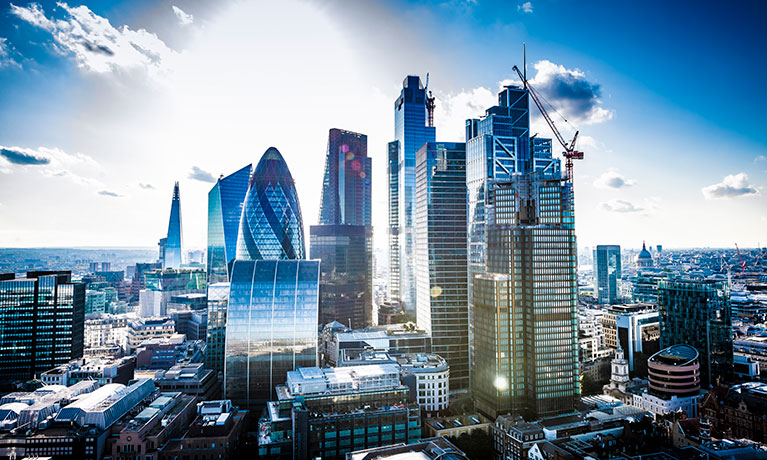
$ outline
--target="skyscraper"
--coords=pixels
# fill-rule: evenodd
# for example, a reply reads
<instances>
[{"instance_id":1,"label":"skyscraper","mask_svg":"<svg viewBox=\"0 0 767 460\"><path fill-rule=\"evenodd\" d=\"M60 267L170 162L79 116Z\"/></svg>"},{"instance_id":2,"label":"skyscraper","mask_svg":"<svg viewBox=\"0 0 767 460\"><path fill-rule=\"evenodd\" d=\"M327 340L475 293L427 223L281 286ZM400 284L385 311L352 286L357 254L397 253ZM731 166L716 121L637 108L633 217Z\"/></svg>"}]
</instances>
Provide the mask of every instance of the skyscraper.
<instances>
[{"instance_id":1,"label":"skyscraper","mask_svg":"<svg viewBox=\"0 0 767 460\"><path fill-rule=\"evenodd\" d=\"M450 388L452 392L469 390L469 332L466 243L466 152L464 143L430 143L422 145L416 155L416 257L417 299L417 324L432 335L432 351L446 359L450 367Z\"/></svg>"},{"instance_id":2,"label":"skyscraper","mask_svg":"<svg viewBox=\"0 0 767 460\"><path fill-rule=\"evenodd\" d=\"M304 233L300 207L294 181L282 156L276 148L270 147L263 155L251 177L241 216L236 255L238 260L281 259L305 259Z\"/></svg>"},{"instance_id":3,"label":"skyscraper","mask_svg":"<svg viewBox=\"0 0 767 460\"><path fill-rule=\"evenodd\" d=\"M163 252L163 268L179 268L182 263L182 228L181 219L180 200L179 183L175 182L170 214L167 236Z\"/></svg>"},{"instance_id":4,"label":"skyscraper","mask_svg":"<svg viewBox=\"0 0 767 460\"><path fill-rule=\"evenodd\" d=\"M219 178L208 194L208 246L207 263L208 283L229 282L229 265L235 258L243 205L248 187L252 165L248 165L228 176Z\"/></svg>"},{"instance_id":5,"label":"skyscraper","mask_svg":"<svg viewBox=\"0 0 767 460\"><path fill-rule=\"evenodd\" d=\"M338 321L354 328L362 328L372 323L372 244L371 209L371 159L367 157L367 135L331 128L329 135L320 211L320 225L310 227L310 243L311 258L321 260L320 314L319 319L322 324Z\"/></svg>"},{"instance_id":6,"label":"skyscraper","mask_svg":"<svg viewBox=\"0 0 767 460\"><path fill-rule=\"evenodd\" d=\"M273 395L273 386L284 381L288 372L298 366L316 366L318 362L317 349L318 337L319 261L303 261L305 253L301 213L294 182L286 163L277 149L271 147L264 154L253 172L242 210L236 258L232 264L231 276L226 314L224 358L224 389L226 398L257 413Z\"/></svg>"},{"instance_id":7,"label":"skyscraper","mask_svg":"<svg viewBox=\"0 0 767 460\"><path fill-rule=\"evenodd\" d=\"M415 186L415 173L416 151L426 143L435 141L435 128L428 125L427 109L426 105L427 97L426 91L418 76L407 76L403 82L403 88L394 105L395 127L395 139L398 155L397 179L398 195L397 241L399 248L399 262L398 267L400 300L406 311L416 313L416 282L413 262L415 255L415 209L416 205Z\"/></svg>"},{"instance_id":8,"label":"skyscraper","mask_svg":"<svg viewBox=\"0 0 767 460\"><path fill-rule=\"evenodd\" d=\"M0 382L7 383L17 380L24 381L34 378L39 373L83 356L85 284L72 282L70 271L52 271L48 272L28 272L26 278L16 279L14 274L0 274L0 359Z\"/></svg>"},{"instance_id":9,"label":"skyscraper","mask_svg":"<svg viewBox=\"0 0 767 460\"><path fill-rule=\"evenodd\" d=\"M619 245L597 245L594 251L594 269L595 291L599 303L607 304L611 304L616 302L620 296L619 287L619 281L621 278L621 254Z\"/></svg>"},{"instance_id":10,"label":"skyscraper","mask_svg":"<svg viewBox=\"0 0 767 460\"><path fill-rule=\"evenodd\" d=\"M717 380L728 381L733 375L733 352L731 310L729 287L727 282L683 280L660 280L658 284L658 301L660 325L660 345L661 349L674 345L685 344L693 347L700 353L701 371L701 380L704 388L716 384Z\"/></svg>"},{"instance_id":11,"label":"skyscraper","mask_svg":"<svg viewBox=\"0 0 767 460\"><path fill-rule=\"evenodd\" d=\"M512 412L535 418L572 411L579 392L576 254L572 185L562 178L559 160L552 158L551 141L529 136L529 103L527 90L507 85L499 94L499 104L487 110L484 118L467 120L467 180L468 196L470 303L472 322L473 363L472 386L478 408L493 418L500 413Z\"/></svg>"},{"instance_id":12,"label":"skyscraper","mask_svg":"<svg viewBox=\"0 0 767 460\"><path fill-rule=\"evenodd\" d=\"M389 224L388 231L388 242L389 246L388 250L389 260L389 285L388 287L390 300L398 300L400 297L400 274L399 251L399 159L399 143L395 141L388 143L388 151L387 174L389 183L388 196L389 207L388 220Z\"/></svg>"}]
</instances>

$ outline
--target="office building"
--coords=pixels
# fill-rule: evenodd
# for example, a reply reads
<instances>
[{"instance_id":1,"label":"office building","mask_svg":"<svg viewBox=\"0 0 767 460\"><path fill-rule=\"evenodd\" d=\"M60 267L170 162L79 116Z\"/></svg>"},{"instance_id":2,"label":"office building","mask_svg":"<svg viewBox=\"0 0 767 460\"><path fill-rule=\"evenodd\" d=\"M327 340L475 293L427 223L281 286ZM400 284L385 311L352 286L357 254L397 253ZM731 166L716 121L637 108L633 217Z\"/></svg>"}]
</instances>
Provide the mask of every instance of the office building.
<instances>
[{"instance_id":1,"label":"office building","mask_svg":"<svg viewBox=\"0 0 767 460\"><path fill-rule=\"evenodd\" d=\"M594 287L598 302L604 304L612 304L616 302L620 296L621 262L621 253L619 245L597 245L594 251Z\"/></svg>"},{"instance_id":2,"label":"office building","mask_svg":"<svg viewBox=\"0 0 767 460\"><path fill-rule=\"evenodd\" d=\"M441 436L457 438L464 434L470 435L476 431L483 431L489 434L492 423L489 419L478 413L470 413L465 415L437 417L425 419L423 425L422 430L424 436L433 437Z\"/></svg>"},{"instance_id":3,"label":"office building","mask_svg":"<svg viewBox=\"0 0 767 460\"><path fill-rule=\"evenodd\" d=\"M273 398L274 387L285 380L287 373L299 366L317 366L319 279L319 261L310 260L238 260L234 261L226 321L225 354L225 397L240 407L259 412L265 403Z\"/></svg>"},{"instance_id":4,"label":"office building","mask_svg":"<svg viewBox=\"0 0 767 460\"><path fill-rule=\"evenodd\" d=\"M194 396L199 400L211 400L220 397L220 385L216 374L213 370L204 369L202 363L184 363L172 365L168 370L159 371L155 374L154 381L155 385L163 392L179 392L188 395Z\"/></svg>"},{"instance_id":5,"label":"office building","mask_svg":"<svg viewBox=\"0 0 767 460\"><path fill-rule=\"evenodd\" d=\"M237 260L282 259L304 259L306 254L302 217L295 184L287 165L279 151L271 146L262 156L251 177L246 196L240 223L236 254Z\"/></svg>"},{"instance_id":6,"label":"office building","mask_svg":"<svg viewBox=\"0 0 767 460\"><path fill-rule=\"evenodd\" d=\"M466 158L465 143L436 143L428 142L416 152L416 238L417 324L432 336L432 352L444 357L450 365L450 384L452 392L464 392L469 390L469 323L466 250Z\"/></svg>"},{"instance_id":7,"label":"office building","mask_svg":"<svg viewBox=\"0 0 767 460\"><path fill-rule=\"evenodd\" d=\"M167 338L176 335L174 322L170 319L166 317L156 317L154 318L133 318L126 321L124 335L124 341L122 344L126 354L132 354L145 340L160 338Z\"/></svg>"},{"instance_id":8,"label":"office building","mask_svg":"<svg viewBox=\"0 0 767 460\"><path fill-rule=\"evenodd\" d=\"M601 320L605 335L605 342L608 347L623 349L626 353L631 372L643 378L647 376L647 359L660 350L660 334L659 315L657 306L650 304L626 304L622 305L614 305L608 308Z\"/></svg>"},{"instance_id":9,"label":"office building","mask_svg":"<svg viewBox=\"0 0 767 460\"><path fill-rule=\"evenodd\" d=\"M182 254L183 248L181 212L180 207L180 200L179 183L175 182L174 187L167 236L164 243L161 260L163 269L179 269L182 263Z\"/></svg>"},{"instance_id":10,"label":"office building","mask_svg":"<svg viewBox=\"0 0 767 460\"><path fill-rule=\"evenodd\" d=\"M144 317L165 316L168 312L168 305L177 297L187 294L206 294L206 274L202 268L184 268L182 269L168 269L143 272L145 289L140 290L138 315Z\"/></svg>"},{"instance_id":11,"label":"office building","mask_svg":"<svg viewBox=\"0 0 767 460\"><path fill-rule=\"evenodd\" d=\"M372 324L372 227L355 225L319 225L310 227L310 247L311 259L321 261L319 319L320 324L326 324L337 321L351 328L363 328Z\"/></svg>"},{"instance_id":12,"label":"office building","mask_svg":"<svg viewBox=\"0 0 767 460\"><path fill-rule=\"evenodd\" d=\"M767 411L767 384L759 382L749 382L731 386L721 385L709 391L700 403L700 417L710 425L709 436L716 438L731 437L738 439L747 439L763 443L767 442L767 421L764 416Z\"/></svg>"},{"instance_id":13,"label":"office building","mask_svg":"<svg viewBox=\"0 0 767 460\"><path fill-rule=\"evenodd\" d=\"M399 143L395 141L388 143L387 175L389 184L388 191L388 227L387 231L388 239L388 250L389 266L388 276L389 287L388 298L392 301L398 301L400 294L399 233Z\"/></svg>"},{"instance_id":14,"label":"office building","mask_svg":"<svg viewBox=\"0 0 767 460\"><path fill-rule=\"evenodd\" d=\"M416 313L416 276L415 267L412 262L415 258L416 192L416 151L428 142L435 142L435 129L427 116L427 96L426 91L419 77L410 75L404 79L401 93L394 103L395 135L397 158L398 215L397 220L397 241L399 248L399 298L394 300L399 300L406 311L412 314ZM391 144L388 152L393 153Z\"/></svg>"},{"instance_id":15,"label":"office building","mask_svg":"<svg viewBox=\"0 0 767 460\"><path fill-rule=\"evenodd\" d=\"M371 158L367 157L367 135L333 128L329 134L321 201L319 225L310 227L310 242L311 258L321 260L320 313L320 323L326 324L337 320L353 328L361 328L372 324L372 295L373 273L371 213Z\"/></svg>"},{"instance_id":16,"label":"office building","mask_svg":"<svg viewBox=\"0 0 767 460\"><path fill-rule=\"evenodd\" d=\"M341 330L323 331L323 341L324 365L337 366L343 362L343 356L368 351L381 351L394 354L407 353L430 353L432 348L430 335L422 330L412 330L404 328L403 325L391 325L384 327L369 328L364 330Z\"/></svg>"},{"instance_id":17,"label":"office building","mask_svg":"<svg viewBox=\"0 0 767 460\"><path fill-rule=\"evenodd\" d=\"M427 460L468 460L468 456L446 438L439 436L418 441L414 443L398 443L381 447L367 449L346 453L345 460L399 460L409 458Z\"/></svg>"},{"instance_id":18,"label":"office building","mask_svg":"<svg viewBox=\"0 0 767 460\"><path fill-rule=\"evenodd\" d=\"M729 294L729 286L726 282L682 280L661 280L659 284L658 299L660 326L660 347L665 348L673 345L684 344L694 347L700 355L701 379L704 389L719 382L729 382L733 375L733 350L731 312Z\"/></svg>"},{"instance_id":19,"label":"office building","mask_svg":"<svg viewBox=\"0 0 767 460\"><path fill-rule=\"evenodd\" d=\"M30 380L40 373L83 356L85 293L85 285L71 281L71 273L67 271L29 271L24 278L16 279L14 274L0 274L0 369L0 384Z\"/></svg>"},{"instance_id":20,"label":"office building","mask_svg":"<svg viewBox=\"0 0 767 460\"><path fill-rule=\"evenodd\" d=\"M527 418L537 418L573 411L579 391L579 379L576 254L572 184L564 180L560 171L560 160L552 158L550 139L529 138L529 108L527 90L507 85L499 94L498 105L487 110L484 118L467 120L468 245L470 292L471 331L473 359L472 388L478 409L492 419L502 413L522 414Z\"/></svg>"},{"instance_id":21,"label":"office building","mask_svg":"<svg viewBox=\"0 0 767 460\"><path fill-rule=\"evenodd\" d=\"M703 395L701 391L701 370L698 351L694 348L687 345L675 345L664 349L655 354L648 359L649 385L646 391L633 397L633 406L649 412L656 416L664 415L683 410L689 418L696 418L698 414L698 404Z\"/></svg>"},{"instance_id":22,"label":"office building","mask_svg":"<svg viewBox=\"0 0 767 460\"><path fill-rule=\"evenodd\" d=\"M70 386L85 380L97 382L101 386L113 383L128 384L134 377L134 372L136 365L136 358L131 356L116 359L104 358L82 358L43 372L39 376L40 380L47 385L53 385Z\"/></svg>"},{"instance_id":23,"label":"office building","mask_svg":"<svg viewBox=\"0 0 767 460\"><path fill-rule=\"evenodd\" d=\"M230 265L235 258L243 204L248 188L252 165L247 165L231 175L219 178L208 194L208 235L207 258L207 283L228 282Z\"/></svg>"},{"instance_id":24,"label":"office building","mask_svg":"<svg viewBox=\"0 0 767 460\"><path fill-rule=\"evenodd\" d=\"M321 369L317 367L299 368L288 373L285 384L276 389L277 399L268 403L265 419L260 420L258 440L261 458L305 458L342 459L347 452L397 443L413 443L421 438L420 408L409 401L408 387L401 384L399 367L392 364L383 364Z\"/></svg>"},{"instance_id":25,"label":"office building","mask_svg":"<svg viewBox=\"0 0 767 460\"><path fill-rule=\"evenodd\" d=\"M545 440L543 429L536 423L526 423L517 416L505 415L500 415L491 426L491 433L493 440L493 445L497 459L522 460L527 460L529 450L537 443L541 442Z\"/></svg>"},{"instance_id":26,"label":"office building","mask_svg":"<svg viewBox=\"0 0 767 460\"><path fill-rule=\"evenodd\" d=\"M206 356L205 360L206 368L215 371L219 376L220 381L223 382L223 376L225 357L226 318L229 296L230 285L227 281L226 283L215 283L208 286L208 312L207 316L208 322L206 330L207 336L207 341Z\"/></svg>"}]
</instances>

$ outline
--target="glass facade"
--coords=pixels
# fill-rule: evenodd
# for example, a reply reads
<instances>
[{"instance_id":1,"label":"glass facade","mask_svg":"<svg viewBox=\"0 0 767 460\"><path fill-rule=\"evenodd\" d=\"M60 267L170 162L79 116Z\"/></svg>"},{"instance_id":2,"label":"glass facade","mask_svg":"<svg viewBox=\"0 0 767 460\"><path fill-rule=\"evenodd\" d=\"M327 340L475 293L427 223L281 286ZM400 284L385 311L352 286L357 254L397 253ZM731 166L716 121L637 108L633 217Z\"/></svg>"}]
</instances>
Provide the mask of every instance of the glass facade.
<instances>
[{"instance_id":1,"label":"glass facade","mask_svg":"<svg viewBox=\"0 0 767 460\"><path fill-rule=\"evenodd\" d=\"M277 149L271 146L264 154L255 169L250 181L240 222L236 256L237 260L282 259L305 259L305 253L303 225L299 203L294 181L285 161Z\"/></svg>"},{"instance_id":2,"label":"glass facade","mask_svg":"<svg viewBox=\"0 0 767 460\"><path fill-rule=\"evenodd\" d=\"M701 371L701 381L705 389L710 385L716 385L717 381L727 382L732 378L733 368L733 351L731 309L729 286L726 282L679 280L659 280L658 285L658 300L660 331L660 345L662 349L674 345L684 344L694 347L700 353Z\"/></svg>"},{"instance_id":3,"label":"glass facade","mask_svg":"<svg viewBox=\"0 0 767 460\"><path fill-rule=\"evenodd\" d=\"M399 256L399 213L398 209L399 201L399 158L399 143L395 141L388 144L388 154L387 173L389 181L389 188L388 192L389 204L389 211L388 218L389 226L388 230L389 246L389 295L390 299L399 299L400 295L399 286L400 271Z\"/></svg>"},{"instance_id":4,"label":"glass facade","mask_svg":"<svg viewBox=\"0 0 767 460\"><path fill-rule=\"evenodd\" d=\"M407 76L403 82L403 88L394 105L395 125L395 140L398 144L398 231L399 261L410 261L399 265L399 299L407 312L416 313L416 289L415 268L412 262L415 258L415 228L416 182L415 175L416 151L426 143L435 141L435 127L427 125L426 92L418 76Z\"/></svg>"},{"instance_id":5,"label":"glass facade","mask_svg":"<svg viewBox=\"0 0 767 460\"><path fill-rule=\"evenodd\" d=\"M259 411L267 401L274 398L274 386L285 382L288 372L299 366L317 366L319 282L319 260L238 260L233 265L226 324L225 353L225 398L233 401L236 405Z\"/></svg>"},{"instance_id":6,"label":"glass facade","mask_svg":"<svg viewBox=\"0 0 767 460\"><path fill-rule=\"evenodd\" d=\"M208 308L207 325L206 356L205 360L207 369L211 369L219 373L219 381L223 381L223 377L225 354L226 320L230 286L228 282L225 283L215 283L208 286L207 293L207 304Z\"/></svg>"},{"instance_id":7,"label":"glass facade","mask_svg":"<svg viewBox=\"0 0 767 460\"><path fill-rule=\"evenodd\" d=\"M85 307L85 284L71 282L70 272L29 272L26 279L15 279L14 275L0 275L0 337L0 382L24 381L32 379L43 372L83 356L84 313Z\"/></svg>"},{"instance_id":8,"label":"glass facade","mask_svg":"<svg viewBox=\"0 0 767 460\"><path fill-rule=\"evenodd\" d=\"M208 194L208 236L207 263L208 283L229 282L229 265L235 257L243 203L247 192L251 170L251 165L247 165L238 171L226 177L219 178L217 182Z\"/></svg>"},{"instance_id":9,"label":"glass facade","mask_svg":"<svg viewBox=\"0 0 767 460\"><path fill-rule=\"evenodd\" d=\"M163 268L179 268L182 263L182 228L181 219L180 200L179 183L175 182L171 208L167 235L165 242L163 253Z\"/></svg>"},{"instance_id":10,"label":"glass facade","mask_svg":"<svg viewBox=\"0 0 767 460\"><path fill-rule=\"evenodd\" d=\"M484 118L467 120L468 256L471 348L473 365L472 386L479 408L493 418L499 413L514 412L533 419L572 411L579 393L576 255L572 185L563 180L558 159L552 158L551 140L529 136L529 104L527 90L508 85L499 94L498 105L487 110Z\"/></svg>"},{"instance_id":11,"label":"glass facade","mask_svg":"<svg viewBox=\"0 0 767 460\"><path fill-rule=\"evenodd\" d=\"M621 257L619 245L597 245L594 251L594 268L595 290L599 303L610 304L615 303L619 297L619 281L621 278Z\"/></svg>"},{"instance_id":12,"label":"glass facade","mask_svg":"<svg viewBox=\"0 0 767 460\"><path fill-rule=\"evenodd\" d=\"M353 329L360 329L370 325L372 321L372 230L371 226L346 225L322 225L310 227L310 243L311 258L321 260L319 322L325 325L335 320Z\"/></svg>"},{"instance_id":13,"label":"glass facade","mask_svg":"<svg viewBox=\"0 0 767 460\"><path fill-rule=\"evenodd\" d=\"M466 218L466 152L464 143L426 143L416 153L416 238L417 324L432 335L432 351L446 359L450 367L450 389L454 392L469 389L469 324L468 310Z\"/></svg>"},{"instance_id":14,"label":"glass facade","mask_svg":"<svg viewBox=\"0 0 767 460\"><path fill-rule=\"evenodd\" d=\"M372 159L367 157L367 135L334 128L329 130L329 134L320 210L320 225L336 225L340 224L366 226L371 226L371 175Z\"/></svg>"}]
</instances>

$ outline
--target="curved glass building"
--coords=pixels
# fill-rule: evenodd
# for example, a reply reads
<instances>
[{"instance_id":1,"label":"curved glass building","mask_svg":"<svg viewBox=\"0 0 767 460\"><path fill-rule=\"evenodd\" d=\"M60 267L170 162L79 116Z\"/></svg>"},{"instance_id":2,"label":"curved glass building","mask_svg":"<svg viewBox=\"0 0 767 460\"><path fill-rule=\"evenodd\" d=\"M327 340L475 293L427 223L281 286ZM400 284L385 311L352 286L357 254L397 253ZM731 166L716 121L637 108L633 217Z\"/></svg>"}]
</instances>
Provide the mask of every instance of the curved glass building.
<instances>
[{"instance_id":1,"label":"curved glass building","mask_svg":"<svg viewBox=\"0 0 767 460\"><path fill-rule=\"evenodd\" d=\"M298 198L293 178L280 152L271 146L264 154L252 174L240 221L240 228L237 245L236 256L237 260L260 260L305 259L305 251L303 225Z\"/></svg>"},{"instance_id":2,"label":"curved glass building","mask_svg":"<svg viewBox=\"0 0 767 460\"><path fill-rule=\"evenodd\" d=\"M209 284L229 281L230 265L235 258L243 205L249 185L252 165L247 165L229 176L220 178L208 194L208 249L207 263Z\"/></svg>"}]
</instances>

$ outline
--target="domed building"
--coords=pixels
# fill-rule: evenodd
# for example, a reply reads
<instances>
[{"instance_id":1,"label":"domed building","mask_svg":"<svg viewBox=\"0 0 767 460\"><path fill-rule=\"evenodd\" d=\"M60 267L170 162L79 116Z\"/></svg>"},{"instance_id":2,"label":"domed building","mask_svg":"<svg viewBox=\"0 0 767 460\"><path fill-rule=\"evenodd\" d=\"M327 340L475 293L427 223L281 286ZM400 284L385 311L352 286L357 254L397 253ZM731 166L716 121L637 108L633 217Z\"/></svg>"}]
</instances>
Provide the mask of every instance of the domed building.
<instances>
[{"instance_id":1,"label":"domed building","mask_svg":"<svg viewBox=\"0 0 767 460\"><path fill-rule=\"evenodd\" d=\"M653 259L651 254L646 248L645 242L643 241L642 249L636 257L635 261L637 268L652 268L654 265Z\"/></svg>"},{"instance_id":2,"label":"domed building","mask_svg":"<svg viewBox=\"0 0 767 460\"><path fill-rule=\"evenodd\" d=\"M270 260L305 259L304 233L301 212L294 180L280 152L271 146L264 154L252 174L242 212L236 255L237 260Z\"/></svg>"}]
</instances>

